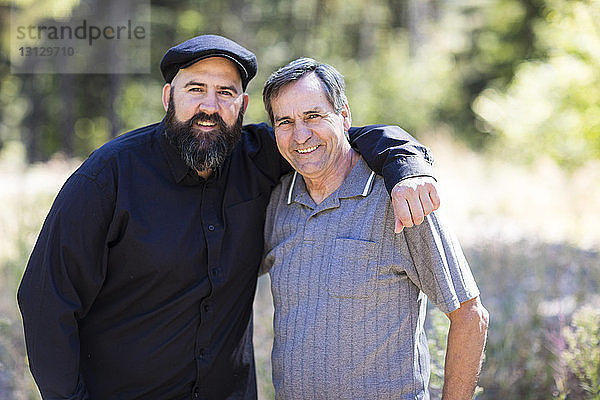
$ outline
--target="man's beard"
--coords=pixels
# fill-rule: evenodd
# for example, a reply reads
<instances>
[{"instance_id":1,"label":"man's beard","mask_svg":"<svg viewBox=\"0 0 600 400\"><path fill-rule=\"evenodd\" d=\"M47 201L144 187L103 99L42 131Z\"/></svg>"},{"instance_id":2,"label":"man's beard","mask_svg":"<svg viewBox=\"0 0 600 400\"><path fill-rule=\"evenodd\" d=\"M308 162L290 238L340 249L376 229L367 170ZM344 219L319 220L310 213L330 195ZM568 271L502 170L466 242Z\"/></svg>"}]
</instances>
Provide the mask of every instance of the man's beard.
<instances>
[{"instance_id":1,"label":"man's beard","mask_svg":"<svg viewBox=\"0 0 600 400\"><path fill-rule=\"evenodd\" d=\"M175 116L175 107L173 99L173 93L171 93L165 120L165 132L168 139L177 150L183 161L191 168L196 171L204 171L215 170L222 166L225 160L229 156L240 139L242 134L243 108L241 108L236 122L229 128L218 113L210 114L199 112L187 121L178 121ZM216 124L216 128L210 132L202 131L196 128L197 121L208 121Z\"/></svg>"}]
</instances>

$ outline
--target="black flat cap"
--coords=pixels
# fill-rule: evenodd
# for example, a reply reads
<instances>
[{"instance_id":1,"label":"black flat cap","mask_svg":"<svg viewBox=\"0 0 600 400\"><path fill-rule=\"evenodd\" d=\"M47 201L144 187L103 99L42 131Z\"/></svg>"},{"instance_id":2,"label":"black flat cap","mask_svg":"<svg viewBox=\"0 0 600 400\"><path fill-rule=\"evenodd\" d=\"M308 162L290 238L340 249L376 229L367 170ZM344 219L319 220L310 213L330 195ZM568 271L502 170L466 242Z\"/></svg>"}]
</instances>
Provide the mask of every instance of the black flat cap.
<instances>
[{"instance_id":1,"label":"black flat cap","mask_svg":"<svg viewBox=\"0 0 600 400\"><path fill-rule=\"evenodd\" d=\"M250 51L230 40L221 36L213 35L204 35L195 37L173 47L165 53L160 64L161 71L166 82L170 83L180 69L188 67L200 60L211 57L223 57L228 59L234 63L239 69L243 88L245 90L249 81L256 75L257 69L257 61L255 55Z\"/></svg>"}]
</instances>

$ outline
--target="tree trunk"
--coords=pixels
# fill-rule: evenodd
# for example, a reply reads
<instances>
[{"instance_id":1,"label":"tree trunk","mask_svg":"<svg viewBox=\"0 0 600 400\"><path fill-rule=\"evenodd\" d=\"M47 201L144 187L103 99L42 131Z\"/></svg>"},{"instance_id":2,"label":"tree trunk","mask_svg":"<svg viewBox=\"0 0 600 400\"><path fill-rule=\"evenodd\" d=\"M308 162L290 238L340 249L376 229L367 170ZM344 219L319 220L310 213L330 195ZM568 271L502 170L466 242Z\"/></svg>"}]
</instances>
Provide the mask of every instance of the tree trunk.
<instances>
[{"instance_id":1,"label":"tree trunk","mask_svg":"<svg viewBox=\"0 0 600 400\"><path fill-rule=\"evenodd\" d=\"M60 130L59 134L61 145L61 151L68 157L72 157L74 154L74 125L75 121L73 108L76 102L75 95L75 89L74 76L71 74L66 74L59 76L58 87L61 105L61 111L59 116L58 129Z\"/></svg>"}]
</instances>

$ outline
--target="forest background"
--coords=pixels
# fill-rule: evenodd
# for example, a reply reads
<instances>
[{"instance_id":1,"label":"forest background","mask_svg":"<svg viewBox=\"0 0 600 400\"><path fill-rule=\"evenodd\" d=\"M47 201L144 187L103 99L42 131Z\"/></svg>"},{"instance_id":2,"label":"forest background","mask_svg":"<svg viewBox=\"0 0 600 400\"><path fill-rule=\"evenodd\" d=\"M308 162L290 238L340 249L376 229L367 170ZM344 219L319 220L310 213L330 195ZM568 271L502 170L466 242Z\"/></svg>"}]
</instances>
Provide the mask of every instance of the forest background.
<instances>
[{"instance_id":1,"label":"forest background","mask_svg":"<svg viewBox=\"0 0 600 400\"><path fill-rule=\"evenodd\" d=\"M162 119L160 60L167 48L197 34L218 33L237 41L255 52L259 61L259 74L248 86L251 102L244 122L267 121L260 97L263 82L273 70L300 56L309 56L335 66L345 76L354 125L384 123L400 125L433 150L442 198L442 212L451 220L473 270L491 317L487 351L476 397L480 399L600 399L600 135L600 0L305 0L149 1L149 47L147 73L16 73L11 68L14 34L10 17L16 12L25 13L30 23L40 24L49 19L68 20L79 7L91 7L99 13L109 13L115 2L96 0L0 0L0 275L0 399L39 399L39 395L28 371L20 319L15 300L16 289L35 239L54 196L66 178L92 150L118 134ZM269 357L272 334L268 278L261 278L255 308L255 342L261 399L272 398ZM442 378L447 321L443 315L431 308L427 326L433 365L431 392L438 397Z\"/></svg>"}]
</instances>

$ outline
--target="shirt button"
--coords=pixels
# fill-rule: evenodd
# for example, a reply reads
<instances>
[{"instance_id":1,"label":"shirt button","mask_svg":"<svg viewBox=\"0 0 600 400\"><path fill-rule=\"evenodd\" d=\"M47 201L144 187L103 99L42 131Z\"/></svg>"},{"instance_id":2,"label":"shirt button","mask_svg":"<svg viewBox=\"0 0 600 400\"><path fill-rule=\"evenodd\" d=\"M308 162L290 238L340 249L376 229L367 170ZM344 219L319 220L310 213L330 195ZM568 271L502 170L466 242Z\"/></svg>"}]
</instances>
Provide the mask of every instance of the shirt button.
<instances>
[{"instance_id":1,"label":"shirt button","mask_svg":"<svg viewBox=\"0 0 600 400\"><path fill-rule=\"evenodd\" d=\"M198 352L198 359L203 360L204 358L205 352L204 354L204 349L200 349Z\"/></svg>"},{"instance_id":2,"label":"shirt button","mask_svg":"<svg viewBox=\"0 0 600 400\"><path fill-rule=\"evenodd\" d=\"M208 226L208 230L210 231L214 231L215 230L215 226L211 224L211 225Z\"/></svg>"},{"instance_id":3,"label":"shirt button","mask_svg":"<svg viewBox=\"0 0 600 400\"><path fill-rule=\"evenodd\" d=\"M208 305L204 305L203 308L204 311L207 312L210 310L210 306Z\"/></svg>"}]
</instances>

